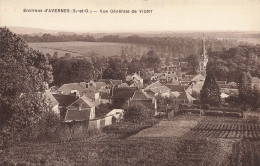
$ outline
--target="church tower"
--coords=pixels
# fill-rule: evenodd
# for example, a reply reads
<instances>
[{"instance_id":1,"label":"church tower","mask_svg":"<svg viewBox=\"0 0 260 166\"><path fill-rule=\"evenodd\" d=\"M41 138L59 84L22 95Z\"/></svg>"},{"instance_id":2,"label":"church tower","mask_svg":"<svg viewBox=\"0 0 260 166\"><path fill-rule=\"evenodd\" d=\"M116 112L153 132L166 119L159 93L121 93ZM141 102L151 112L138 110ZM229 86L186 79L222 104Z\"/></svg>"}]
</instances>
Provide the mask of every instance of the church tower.
<instances>
[{"instance_id":1,"label":"church tower","mask_svg":"<svg viewBox=\"0 0 260 166\"><path fill-rule=\"evenodd\" d=\"M208 58L205 47L205 40L203 36L202 43L202 54L199 58L199 73L205 76L206 76L206 67L208 60Z\"/></svg>"}]
</instances>

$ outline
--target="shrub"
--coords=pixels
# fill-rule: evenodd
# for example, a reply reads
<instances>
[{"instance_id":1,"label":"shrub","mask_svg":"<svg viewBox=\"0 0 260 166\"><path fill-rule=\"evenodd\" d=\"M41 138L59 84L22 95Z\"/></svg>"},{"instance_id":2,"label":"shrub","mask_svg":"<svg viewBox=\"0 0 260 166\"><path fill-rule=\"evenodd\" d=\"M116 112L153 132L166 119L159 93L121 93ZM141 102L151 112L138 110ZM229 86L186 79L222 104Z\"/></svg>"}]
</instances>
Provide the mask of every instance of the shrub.
<instances>
[{"instance_id":1,"label":"shrub","mask_svg":"<svg viewBox=\"0 0 260 166\"><path fill-rule=\"evenodd\" d=\"M44 113L39 121L32 126L30 130L31 130L31 132L29 136L29 139L51 139L56 136L56 132L59 127L60 123L59 116L54 113L50 111L45 113Z\"/></svg>"},{"instance_id":2,"label":"shrub","mask_svg":"<svg viewBox=\"0 0 260 166\"><path fill-rule=\"evenodd\" d=\"M127 122L128 121L136 123L139 123L145 120L150 118L154 115L154 111L147 108L141 104L135 104L137 105L130 106L125 108L124 118Z\"/></svg>"},{"instance_id":3,"label":"shrub","mask_svg":"<svg viewBox=\"0 0 260 166\"><path fill-rule=\"evenodd\" d=\"M103 104L105 103L101 103L96 109L95 113L96 117L102 117L106 115L106 114L110 112L110 109L111 105L112 104L108 103Z\"/></svg>"}]
</instances>

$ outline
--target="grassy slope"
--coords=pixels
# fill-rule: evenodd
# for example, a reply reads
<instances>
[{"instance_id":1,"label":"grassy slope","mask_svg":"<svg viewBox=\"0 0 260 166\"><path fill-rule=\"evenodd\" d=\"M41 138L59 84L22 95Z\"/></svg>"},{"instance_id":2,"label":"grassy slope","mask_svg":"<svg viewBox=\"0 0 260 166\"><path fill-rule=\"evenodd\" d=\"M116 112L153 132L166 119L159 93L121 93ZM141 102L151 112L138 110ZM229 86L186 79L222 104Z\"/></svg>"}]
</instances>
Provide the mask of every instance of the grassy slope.
<instances>
[{"instance_id":1,"label":"grassy slope","mask_svg":"<svg viewBox=\"0 0 260 166\"><path fill-rule=\"evenodd\" d=\"M101 133L83 142L75 142L52 144L30 144L13 147L8 149L0 154L0 160L4 161L8 159L19 163L23 163L29 165L49 164L64 165L230 165L230 162L226 156L232 152L232 144L238 140L200 137L201 138L192 137L192 138L185 135L178 137L138 137L140 138L132 137L122 139L115 134L109 134ZM199 117L201 123L207 122L216 123L222 122L229 123L238 123L241 121L236 119L219 117L219 118L206 117L201 120ZM180 121L187 120L195 120L199 118L193 118L182 116L172 120ZM234 155L229 158L234 159L239 152L236 150Z\"/></svg>"}]
</instances>

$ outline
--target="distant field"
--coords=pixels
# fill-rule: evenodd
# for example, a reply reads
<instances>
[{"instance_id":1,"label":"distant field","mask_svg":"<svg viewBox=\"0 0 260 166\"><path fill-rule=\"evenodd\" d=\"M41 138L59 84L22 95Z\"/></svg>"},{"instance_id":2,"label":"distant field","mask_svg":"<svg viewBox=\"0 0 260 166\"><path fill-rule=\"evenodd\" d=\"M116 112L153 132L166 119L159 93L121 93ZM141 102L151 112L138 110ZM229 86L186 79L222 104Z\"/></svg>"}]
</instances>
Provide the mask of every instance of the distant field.
<instances>
[{"instance_id":1,"label":"distant field","mask_svg":"<svg viewBox=\"0 0 260 166\"><path fill-rule=\"evenodd\" d=\"M103 56L108 57L116 55L121 55L121 51L122 47L126 49L129 53L131 45L132 47L132 52L133 54L142 55L148 52L148 47L139 45L123 43L118 43L98 42L44 42L40 43L29 43L29 46L35 49L37 49L45 54L48 53L52 55L53 55L53 53L57 51L58 52L58 56L60 57L65 55L65 53L69 53L73 56L82 56L82 55L91 57L93 52L99 55L99 56Z\"/></svg>"},{"instance_id":2,"label":"distant field","mask_svg":"<svg viewBox=\"0 0 260 166\"><path fill-rule=\"evenodd\" d=\"M254 44L260 44L260 38L240 38L236 40L241 41L248 42Z\"/></svg>"},{"instance_id":3,"label":"distant field","mask_svg":"<svg viewBox=\"0 0 260 166\"><path fill-rule=\"evenodd\" d=\"M237 40L239 42L247 42L253 44L260 44L260 38L218 38L216 39L221 39L219 40L224 39Z\"/></svg>"}]
</instances>

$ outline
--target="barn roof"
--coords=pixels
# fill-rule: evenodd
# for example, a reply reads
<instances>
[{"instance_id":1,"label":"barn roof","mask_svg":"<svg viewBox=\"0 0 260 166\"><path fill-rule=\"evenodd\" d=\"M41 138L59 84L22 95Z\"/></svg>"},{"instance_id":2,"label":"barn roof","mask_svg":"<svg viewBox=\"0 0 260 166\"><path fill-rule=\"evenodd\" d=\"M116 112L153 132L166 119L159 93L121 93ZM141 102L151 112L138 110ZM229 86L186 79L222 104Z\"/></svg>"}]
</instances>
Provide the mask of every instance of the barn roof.
<instances>
[{"instance_id":1,"label":"barn roof","mask_svg":"<svg viewBox=\"0 0 260 166\"><path fill-rule=\"evenodd\" d=\"M116 88L114 89L113 90L113 94L111 98L114 99L130 99L128 98L133 97L133 95L136 90L136 88Z\"/></svg>"},{"instance_id":2,"label":"barn roof","mask_svg":"<svg viewBox=\"0 0 260 166\"><path fill-rule=\"evenodd\" d=\"M171 91L183 92L187 86L179 85L169 84L164 85L167 86L169 88L170 88Z\"/></svg>"},{"instance_id":3,"label":"barn roof","mask_svg":"<svg viewBox=\"0 0 260 166\"><path fill-rule=\"evenodd\" d=\"M155 82L149 85L145 88L145 90L149 90L149 89L161 86L163 85L158 81Z\"/></svg>"},{"instance_id":4,"label":"barn roof","mask_svg":"<svg viewBox=\"0 0 260 166\"><path fill-rule=\"evenodd\" d=\"M78 83L74 83L64 84L57 90L59 91L66 92L70 92L72 90L76 90L80 92L81 91L85 88L86 88L86 84L88 83L85 82L82 82Z\"/></svg>"},{"instance_id":5,"label":"barn roof","mask_svg":"<svg viewBox=\"0 0 260 166\"><path fill-rule=\"evenodd\" d=\"M145 92L139 91L135 91L133 96L132 100L150 100L151 99Z\"/></svg>"},{"instance_id":6,"label":"barn roof","mask_svg":"<svg viewBox=\"0 0 260 166\"><path fill-rule=\"evenodd\" d=\"M149 90L155 93L166 93L170 91L170 88L169 88L165 86L162 86L158 87L152 88Z\"/></svg>"},{"instance_id":7,"label":"barn roof","mask_svg":"<svg viewBox=\"0 0 260 166\"><path fill-rule=\"evenodd\" d=\"M78 99L66 108L68 108L68 109L73 107L77 107L78 108L79 106L84 109L85 108L91 108L95 106L95 105L88 97L84 95L84 96Z\"/></svg>"},{"instance_id":8,"label":"barn roof","mask_svg":"<svg viewBox=\"0 0 260 166\"><path fill-rule=\"evenodd\" d=\"M59 106L66 107L73 103L73 102L77 100L77 98L75 96L71 95L57 94L53 94L54 98L58 101L59 105Z\"/></svg>"}]
</instances>

